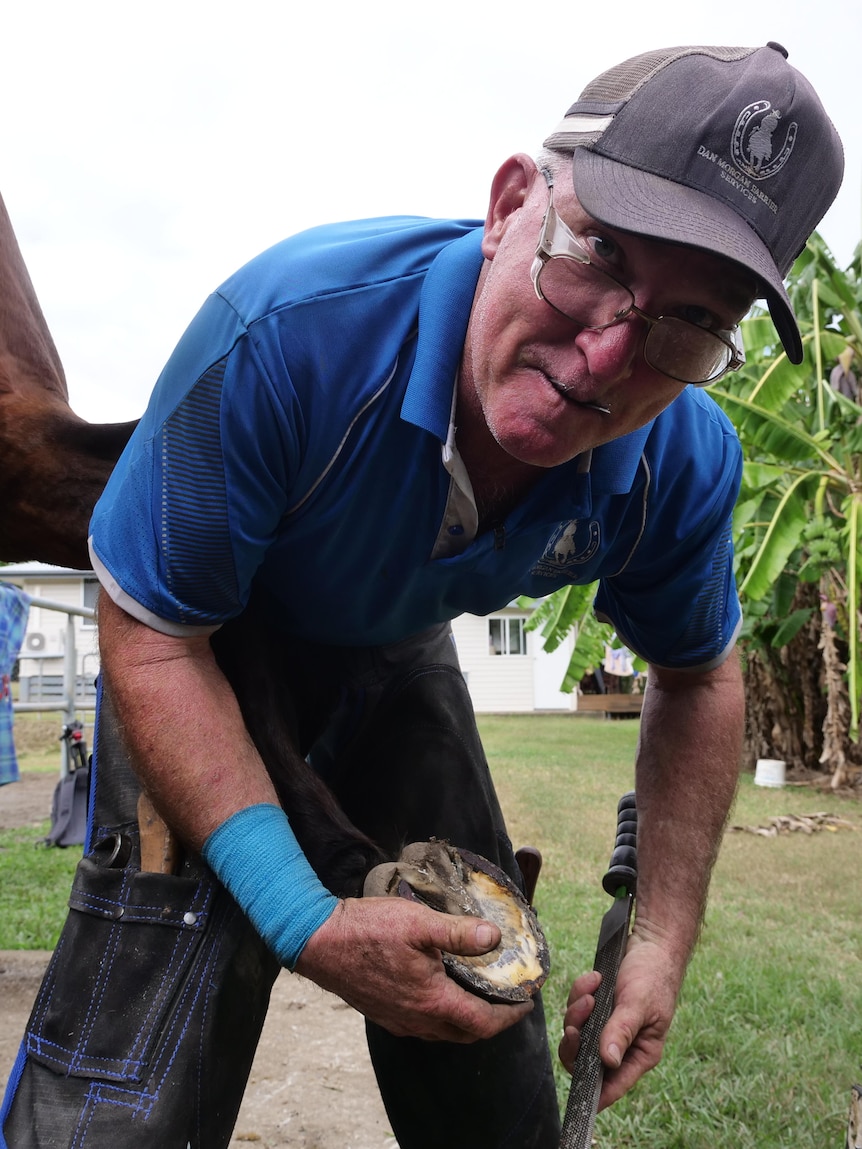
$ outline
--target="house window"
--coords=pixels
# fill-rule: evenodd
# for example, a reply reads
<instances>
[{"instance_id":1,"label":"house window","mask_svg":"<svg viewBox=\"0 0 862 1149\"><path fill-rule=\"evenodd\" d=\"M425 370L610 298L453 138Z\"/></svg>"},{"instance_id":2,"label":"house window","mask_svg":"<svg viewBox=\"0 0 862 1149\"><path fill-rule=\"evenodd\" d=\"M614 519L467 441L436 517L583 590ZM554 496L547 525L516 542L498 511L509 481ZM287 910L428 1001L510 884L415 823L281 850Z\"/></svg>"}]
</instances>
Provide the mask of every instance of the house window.
<instances>
[{"instance_id":1,"label":"house window","mask_svg":"<svg viewBox=\"0 0 862 1149\"><path fill-rule=\"evenodd\" d=\"M521 618L490 618L488 622L489 626L489 654L494 655L526 655L526 637L524 624L525 620Z\"/></svg>"},{"instance_id":2,"label":"house window","mask_svg":"<svg viewBox=\"0 0 862 1149\"><path fill-rule=\"evenodd\" d=\"M99 585L98 579L94 578L85 578L83 581L83 606L86 608L95 609L97 601ZM96 623L94 618L81 618L81 623L84 628L94 628Z\"/></svg>"}]
</instances>

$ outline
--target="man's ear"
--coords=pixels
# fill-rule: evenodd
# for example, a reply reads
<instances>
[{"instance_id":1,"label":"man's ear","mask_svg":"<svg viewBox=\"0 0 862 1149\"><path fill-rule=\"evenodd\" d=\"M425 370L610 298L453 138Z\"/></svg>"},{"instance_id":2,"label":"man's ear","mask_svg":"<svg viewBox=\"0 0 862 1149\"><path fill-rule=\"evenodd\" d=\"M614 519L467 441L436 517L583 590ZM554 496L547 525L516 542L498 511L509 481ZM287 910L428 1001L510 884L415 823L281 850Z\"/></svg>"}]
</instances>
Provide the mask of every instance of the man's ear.
<instances>
[{"instance_id":1,"label":"man's ear","mask_svg":"<svg viewBox=\"0 0 862 1149\"><path fill-rule=\"evenodd\" d=\"M522 152L507 159L497 172L492 183L489 206L485 222L482 250L486 259L493 259L512 217L523 205L538 170L533 160Z\"/></svg>"}]
</instances>

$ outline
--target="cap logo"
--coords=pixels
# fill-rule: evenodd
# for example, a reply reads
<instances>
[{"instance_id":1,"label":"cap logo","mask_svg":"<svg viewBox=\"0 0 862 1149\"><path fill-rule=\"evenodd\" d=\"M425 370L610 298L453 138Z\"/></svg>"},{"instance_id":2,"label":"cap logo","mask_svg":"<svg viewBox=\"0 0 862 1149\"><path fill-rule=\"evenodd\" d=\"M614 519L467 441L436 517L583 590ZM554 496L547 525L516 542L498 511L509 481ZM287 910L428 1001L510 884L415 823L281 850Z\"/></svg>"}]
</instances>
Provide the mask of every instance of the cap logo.
<instances>
[{"instance_id":1,"label":"cap logo","mask_svg":"<svg viewBox=\"0 0 862 1149\"><path fill-rule=\"evenodd\" d=\"M736 121L731 140L731 150L734 161L739 169L754 180L764 180L776 175L784 166L789 158L794 146L799 125L794 121L788 125L782 144L780 130L782 114L766 100L759 100L748 105L740 113Z\"/></svg>"}]
</instances>

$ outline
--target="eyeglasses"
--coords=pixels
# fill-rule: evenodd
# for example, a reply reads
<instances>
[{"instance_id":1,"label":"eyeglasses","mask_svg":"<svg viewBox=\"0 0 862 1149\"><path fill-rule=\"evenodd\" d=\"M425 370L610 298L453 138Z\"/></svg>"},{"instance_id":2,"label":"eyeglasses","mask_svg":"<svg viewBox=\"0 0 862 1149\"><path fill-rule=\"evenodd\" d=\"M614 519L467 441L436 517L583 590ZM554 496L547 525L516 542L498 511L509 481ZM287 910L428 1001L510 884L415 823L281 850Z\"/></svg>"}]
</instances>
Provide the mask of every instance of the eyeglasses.
<instances>
[{"instance_id":1,"label":"eyeglasses","mask_svg":"<svg viewBox=\"0 0 862 1149\"><path fill-rule=\"evenodd\" d=\"M638 308L631 290L591 262L591 254L581 238L575 235L556 213L553 201L553 176L543 168L549 191L549 201L531 270L531 277L537 296L557 311L583 328L602 331L634 314L644 320L649 327L643 347L644 359L650 367L680 382L703 386L713 383L726 373L745 365L745 356L738 327L723 331L714 331L678 317L668 316L653 317Z\"/></svg>"}]
</instances>

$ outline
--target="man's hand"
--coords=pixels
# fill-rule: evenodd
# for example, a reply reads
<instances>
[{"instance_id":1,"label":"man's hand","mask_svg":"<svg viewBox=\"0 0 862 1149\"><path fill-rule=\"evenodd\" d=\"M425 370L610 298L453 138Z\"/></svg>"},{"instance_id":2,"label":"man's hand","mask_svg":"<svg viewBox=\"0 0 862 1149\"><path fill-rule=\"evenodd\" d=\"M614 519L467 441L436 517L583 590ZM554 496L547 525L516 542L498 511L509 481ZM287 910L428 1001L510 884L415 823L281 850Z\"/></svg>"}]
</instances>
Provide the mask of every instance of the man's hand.
<instances>
[{"instance_id":1,"label":"man's hand","mask_svg":"<svg viewBox=\"0 0 862 1149\"><path fill-rule=\"evenodd\" d=\"M335 994L394 1035L463 1043L491 1037L513 1025L532 1010L534 1003L492 1004L458 986L445 972L440 951L476 956L492 949L500 941L500 930L491 923L471 917L443 914L401 898L346 899L308 941L294 969Z\"/></svg>"},{"instance_id":2,"label":"man's hand","mask_svg":"<svg viewBox=\"0 0 862 1149\"><path fill-rule=\"evenodd\" d=\"M615 1007L600 1038L599 1050L605 1069L599 1108L612 1104L660 1060L687 964L698 938L712 868L718 851L739 775L744 708L744 693L737 654L732 653L719 665L705 672L674 671L651 665L641 724L636 765L638 880L634 928L615 985ZM593 973L577 978L570 994L559 1053L563 1063L571 1072L579 1045L581 1028L592 1010L599 977Z\"/></svg>"},{"instance_id":3,"label":"man's hand","mask_svg":"<svg viewBox=\"0 0 862 1149\"><path fill-rule=\"evenodd\" d=\"M599 1050L605 1068L599 1110L614 1103L660 1060L672 1018L683 973L654 942L642 941L633 934L617 978L614 1009L601 1036ZM593 971L576 979L570 992L564 1019L564 1032L559 1048L560 1060L571 1074L580 1043L580 1032L595 1003L594 995L601 981L601 975Z\"/></svg>"}]
</instances>

